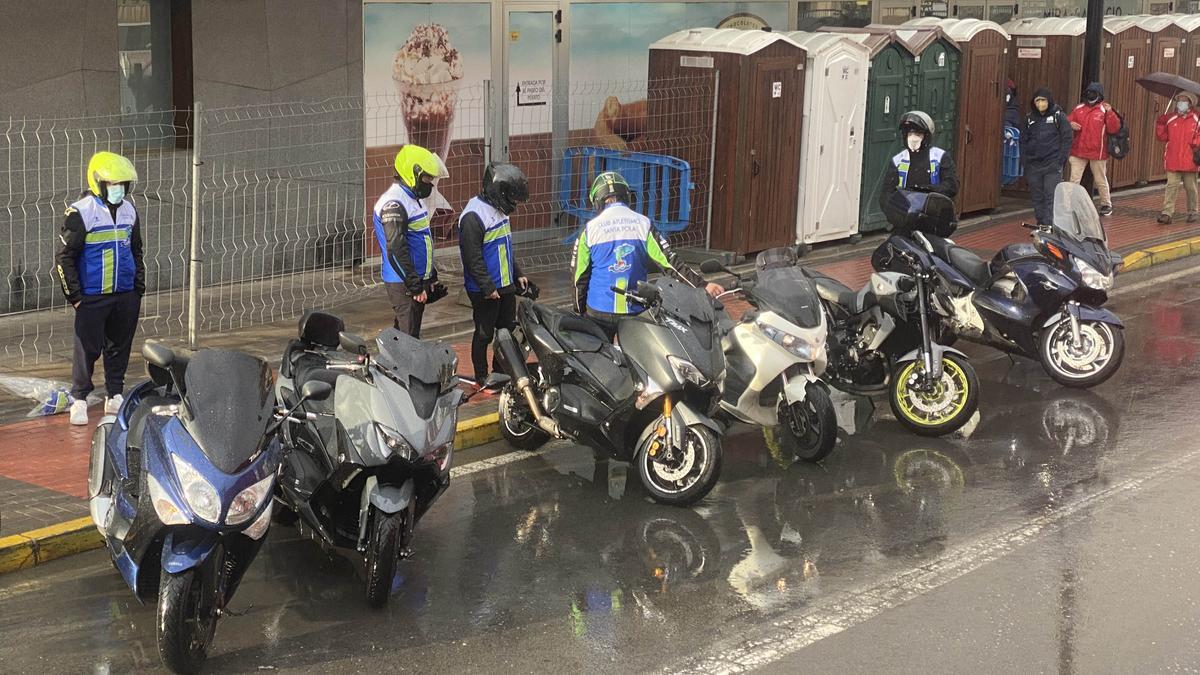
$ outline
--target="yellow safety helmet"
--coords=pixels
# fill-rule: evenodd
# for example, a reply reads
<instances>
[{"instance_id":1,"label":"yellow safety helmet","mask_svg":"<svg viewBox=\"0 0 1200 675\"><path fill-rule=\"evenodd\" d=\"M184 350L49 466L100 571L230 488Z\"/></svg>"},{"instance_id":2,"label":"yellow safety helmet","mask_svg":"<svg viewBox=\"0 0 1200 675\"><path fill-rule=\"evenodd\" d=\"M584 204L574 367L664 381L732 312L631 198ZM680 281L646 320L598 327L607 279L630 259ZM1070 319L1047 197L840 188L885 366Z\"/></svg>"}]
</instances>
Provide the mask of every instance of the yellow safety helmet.
<instances>
[{"instance_id":1,"label":"yellow safety helmet","mask_svg":"<svg viewBox=\"0 0 1200 675\"><path fill-rule=\"evenodd\" d=\"M101 188L101 183L126 183L136 181L139 177L132 162L124 156L109 151L102 151L97 153L90 159L87 170L88 185L92 193L100 198L105 196Z\"/></svg>"},{"instance_id":2,"label":"yellow safety helmet","mask_svg":"<svg viewBox=\"0 0 1200 675\"><path fill-rule=\"evenodd\" d=\"M396 156L394 164L395 172L401 182L421 198L428 197L432 192L432 185L428 188L424 188L421 178L426 175L430 176L433 180L449 177L449 173L440 157L425 148L411 144L402 147Z\"/></svg>"}]
</instances>

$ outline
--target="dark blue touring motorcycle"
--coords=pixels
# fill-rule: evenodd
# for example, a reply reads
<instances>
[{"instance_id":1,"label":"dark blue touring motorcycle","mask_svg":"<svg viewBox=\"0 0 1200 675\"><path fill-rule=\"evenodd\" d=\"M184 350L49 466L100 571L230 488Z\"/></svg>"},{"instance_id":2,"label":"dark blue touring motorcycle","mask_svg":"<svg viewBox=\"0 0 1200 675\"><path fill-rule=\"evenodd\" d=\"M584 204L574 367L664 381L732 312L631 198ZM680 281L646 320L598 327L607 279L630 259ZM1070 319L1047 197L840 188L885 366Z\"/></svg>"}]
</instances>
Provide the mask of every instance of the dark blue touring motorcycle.
<instances>
[{"instance_id":1,"label":"dark blue touring motorcycle","mask_svg":"<svg viewBox=\"0 0 1200 675\"><path fill-rule=\"evenodd\" d=\"M990 262L925 228L914 229L906 235L935 257L937 273L943 283L932 299L944 321L943 344L956 336L1040 361L1049 376L1065 386L1083 388L1098 385L1116 373L1124 356L1123 322L1103 306L1123 258L1109 251L1101 220L1085 188L1065 181L1056 188L1053 226L1024 225L1032 231L1032 243L1015 243L1002 248ZM939 195L909 194L913 206L944 198ZM878 270L880 260L872 260Z\"/></svg>"},{"instance_id":2,"label":"dark blue touring motorcycle","mask_svg":"<svg viewBox=\"0 0 1200 675\"><path fill-rule=\"evenodd\" d=\"M202 665L215 633L216 623L261 545L271 521L271 497L281 454L275 431L294 411L276 410L271 369L265 361L237 352L215 349L198 351L190 359L160 344L147 344L143 350L151 380L134 387L116 415L102 417L93 437L89 475L89 500L92 519L105 541L115 566L141 602L157 596L157 639L162 662L176 672L194 672ZM313 401L329 397L331 390L327 383L308 383L300 396Z\"/></svg>"}]
</instances>

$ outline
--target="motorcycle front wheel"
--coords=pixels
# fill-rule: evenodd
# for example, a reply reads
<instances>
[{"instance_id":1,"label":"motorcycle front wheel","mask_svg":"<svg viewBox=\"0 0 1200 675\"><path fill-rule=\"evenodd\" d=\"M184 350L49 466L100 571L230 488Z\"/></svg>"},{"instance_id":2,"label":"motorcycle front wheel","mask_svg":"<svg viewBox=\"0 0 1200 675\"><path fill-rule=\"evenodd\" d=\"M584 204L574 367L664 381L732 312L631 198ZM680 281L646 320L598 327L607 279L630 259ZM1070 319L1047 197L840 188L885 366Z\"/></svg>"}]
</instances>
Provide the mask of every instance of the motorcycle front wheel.
<instances>
[{"instance_id":1,"label":"motorcycle front wheel","mask_svg":"<svg viewBox=\"0 0 1200 675\"><path fill-rule=\"evenodd\" d=\"M893 370L890 387L889 401L895 417L913 432L925 436L940 436L954 432L966 424L977 409L979 382L976 372L967 360L955 354L946 352L942 359L942 377L930 383L924 375L924 365L921 360L901 362Z\"/></svg>"},{"instance_id":2,"label":"motorcycle front wheel","mask_svg":"<svg viewBox=\"0 0 1200 675\"><path fill-rule=\"evenodd\" d=\"M389 599L398 559L400 542L403 525L404 512L393 514L384 514L373 506L369 510L371 525L366 554L366 591L368 604L375 608L381 608L386 605Z\"/></svg>"},{"instance_id":3,"label":"motorcycle front wheel","mask_svg":"<svg viewBox=\"0 0 1200 675\"><path fill-rule=\"evenodd\" d=\"M698 425L686 429L682 448L675 448L665 457L666 448L654 448L659 438L655 433L646 434L635 458L640 481L656 502L678 506L688 506L702 499L714 487L719 476L722 460L722 452L720 440L714 432L706 427ZM661 418L655 422L655 426L661 423Z\"/></svg>"},{"instance_id":4,"label":"motorcycle front wheel","mask_svg":"<svg viewBox=\"0 0 1200 675\"><path fill-rule=\"evenodd\" d=\"M1053 380L1067 387L1086 388L1098 385L1110 378L1120 368L1125 350L1123 331L1120 327L1097 321L1079 320L1080 341L1076 346L1072 331L1070 318L1066 317L1045 330L1040 339L1040 359L1043 367Z\"/></svg>"},{"instance_id":5,"label":"motorcycle front wheel","mask_svg":"<svg viewBox=\"0 0 1200 675\"><path fill-rule=\"evenodd\" d=\"M498 403L501 433L507 442L517 449L529 451L537 449L550 440L550 435L538 426L528 405L512 385L508 385L501 391Z\"/></svg>"},{"instance_id":6,"label":"motorcycle front wheel","mask_svg":"<svg viewBox=\"0 0 1200 675\"><path fill-rule=\"evenodd\" d=\"M783 438L783 450L792 452L797 459L809 462L818 462L830 454L836 444L838 428L836 414L832 400L827 390L818 384L811 382L806 385L805 400L790 404L781 396L777 412Z\"/></svg>"},{"instance_id":7,"label":"motorcycle front wheel","mask_svg":"<svg viewBox=\"0 0 1200 675\"><path fill-rule=\"evenodd\" d=\"M164 664L174 673L197 673L205 660L214 638L218 611L218 574L223 565L221 553L222 549L218 546L200 568L193 568L180 573L161 572L158 603L157 639L160 656Z\"/></svg>"}]
</instances>

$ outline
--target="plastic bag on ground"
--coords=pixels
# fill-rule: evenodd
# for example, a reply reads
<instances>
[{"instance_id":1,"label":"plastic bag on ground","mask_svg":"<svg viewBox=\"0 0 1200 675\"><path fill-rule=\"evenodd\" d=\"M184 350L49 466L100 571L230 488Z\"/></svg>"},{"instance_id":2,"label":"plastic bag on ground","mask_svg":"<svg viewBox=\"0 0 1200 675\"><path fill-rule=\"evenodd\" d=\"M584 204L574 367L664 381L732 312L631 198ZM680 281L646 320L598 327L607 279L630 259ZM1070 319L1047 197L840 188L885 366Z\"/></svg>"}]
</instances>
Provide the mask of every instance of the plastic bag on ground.
<instances>
[{"instance_id":1,"label":"plastic bag on ground","mask_svg":"<svg viewBox=\"0 0 1200 675\"><path fill-rule=\"evenodd\" d=\"M70 385L59 381L40 378L4 375L0 375L0 388L5 390L18 397L38 402L26 415L30 418L57 414L68 411L75 399L70 393ZM88 397L88 406L94 405L102 401L103 396L93 392Z\"/></svg>"}]
</instances>

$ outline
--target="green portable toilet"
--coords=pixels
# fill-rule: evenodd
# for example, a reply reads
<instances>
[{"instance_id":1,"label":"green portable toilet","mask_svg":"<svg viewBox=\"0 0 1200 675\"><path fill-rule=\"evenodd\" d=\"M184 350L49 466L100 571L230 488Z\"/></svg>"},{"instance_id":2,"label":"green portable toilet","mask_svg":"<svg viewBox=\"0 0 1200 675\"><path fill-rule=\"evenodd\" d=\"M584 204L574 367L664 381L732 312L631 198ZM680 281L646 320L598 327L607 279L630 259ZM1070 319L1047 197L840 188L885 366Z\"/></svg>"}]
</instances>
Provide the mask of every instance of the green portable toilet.
<instances>
[{"instance_id":1,"label":"green portable toilet","mask_svg":"<svg viewBox=\"0 0 1200 675\"><path fill-rule=\"evenodd\" d=\"M894 28L898 39L905 43L917 62L916 91L916 108L925 112L933 119L936 128L935 141L938 146L952 152L956 150L960 61L961 54L956 43L945 35L941 27L935 26L912 27L908 25Z\"/></svg>"},{"instance_id":2,"label":"green portable toilet","mask_svg":"<svg viewBox=\"0 0 1200 675\"><path fill-rule=\"evenodd\" d=\"M859 233L886 230L887 223L878 203L884 173L889 160L898 150L898 124L900 114L915 107L917 96L915 56L890 28L874 26L869 28L824 27L820 31L842 33L870 48L871 60L868 81L864 137L862 183L859 213Z\"/></svg>"}]
</instances>

